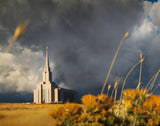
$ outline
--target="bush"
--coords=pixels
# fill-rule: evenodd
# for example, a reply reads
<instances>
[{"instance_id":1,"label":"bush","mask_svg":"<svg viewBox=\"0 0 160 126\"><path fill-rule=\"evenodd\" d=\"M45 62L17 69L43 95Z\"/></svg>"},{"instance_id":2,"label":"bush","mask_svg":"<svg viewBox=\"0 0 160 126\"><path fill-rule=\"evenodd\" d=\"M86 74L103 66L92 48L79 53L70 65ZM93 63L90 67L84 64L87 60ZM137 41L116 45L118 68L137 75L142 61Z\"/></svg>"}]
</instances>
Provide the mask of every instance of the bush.
<instances>
[{"instance_id":1,"label":"bush","mask_svg":"<svg viewBox=\"0 0 160 126\"><path fill-rule=\"evenodd\" d=\"M131 125L140 126L145 125L152 126L156 126L160 125L160 96L145 93L148 91L146 89L136 90L132 89L128 89L123 92L123 97L121 101L116 101L114 102L112 98L106 95L102 94L103 95L94 96L90 94L88 95L84 95L82 98L82 105L77 104L73 103L67 103L62 106L56 106L50 114L53 118L57 119L58 121L57 125L64 126L124 126Z\"/></svg>"}]
</instances>

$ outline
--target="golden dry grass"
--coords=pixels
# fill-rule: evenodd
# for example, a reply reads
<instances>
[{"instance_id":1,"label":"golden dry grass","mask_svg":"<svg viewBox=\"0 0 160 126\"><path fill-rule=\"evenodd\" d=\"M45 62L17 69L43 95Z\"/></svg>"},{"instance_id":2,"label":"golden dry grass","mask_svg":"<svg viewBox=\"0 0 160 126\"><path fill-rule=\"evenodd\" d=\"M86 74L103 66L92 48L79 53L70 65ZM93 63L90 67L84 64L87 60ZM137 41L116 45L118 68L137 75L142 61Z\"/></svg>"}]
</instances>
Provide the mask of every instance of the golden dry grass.
<instances>
[{"instance_id":1,"label":"golden dry grass","mask_svg":"<svg viewBox=\"0 0 160 126\"><path fill-rule=\"evenodd\" d=\"M48 114L55 106L59 106L58 105L50 104L16 104L0 104L0 126L55 126L56 124L56 120L55 120Z\"/></svg>"}]
</instances>

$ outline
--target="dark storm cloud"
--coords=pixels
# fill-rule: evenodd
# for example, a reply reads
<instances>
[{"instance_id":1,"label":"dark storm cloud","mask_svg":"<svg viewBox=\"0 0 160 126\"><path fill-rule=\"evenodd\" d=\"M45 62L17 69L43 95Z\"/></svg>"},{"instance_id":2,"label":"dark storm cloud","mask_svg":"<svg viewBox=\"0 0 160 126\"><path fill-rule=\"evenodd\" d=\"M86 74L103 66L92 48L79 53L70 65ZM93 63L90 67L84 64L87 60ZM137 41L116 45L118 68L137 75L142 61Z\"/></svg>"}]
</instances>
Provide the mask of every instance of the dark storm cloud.
<instances>
[{"instance_id":1,"label":"dark storm cloud","mask_svg":"<svg viewBox=\"0 0 160 126\"><path fill-rule=\"evenodd\" d=\"M128 30L132 31L133 26L140 23L143 16L143 2L139 2L135 0L13 0L6 0L0 3L0 33L1 44L5 44L8 37L12 35L14 29L19 21L24 20L28 18L30 19L30 24L22 38L19 40L22 47L23 46L29 48L34 45L39 47L35 49L37 50L39 49L44 50L46 44L49 46L49 53L51 61L54 61L56 65L54 72L55 72L54 80L58 82L62 82L69 87L75 89L84 89L88 90L101 88L105 79L108 70L115 52L122 37ZM110 79L113 83L114 75L121 73L125 73L128 69L131 66L138 61L138 58L134 58L140 53L135 50L142 50L137 48L137 46L132 47L128 44L128 46L123 47L119 57L116 62L114 71ZM130 43L127 40L125 43ZM42 60L42 65L44 62Z\"/></svg>"}]
</instances>

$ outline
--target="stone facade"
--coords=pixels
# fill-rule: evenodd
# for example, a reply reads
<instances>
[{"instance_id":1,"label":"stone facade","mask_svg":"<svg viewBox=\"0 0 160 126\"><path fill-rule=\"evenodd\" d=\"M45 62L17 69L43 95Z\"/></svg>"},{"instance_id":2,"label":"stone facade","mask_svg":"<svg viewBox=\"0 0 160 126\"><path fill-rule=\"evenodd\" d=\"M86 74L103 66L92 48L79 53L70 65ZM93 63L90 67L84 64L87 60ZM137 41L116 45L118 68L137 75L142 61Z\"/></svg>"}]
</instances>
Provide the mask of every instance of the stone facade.
<instances>
[{"instance_id":1,"label":"stone facade","mask_svg":"<svg viewBox=\"0 0 160 126\"><path fill-rule=\"evenodd\" d=\"M64 103L68 101L72 102L76 102L77 100L77 93L75 91L62 88L58 87L59 86L54 83L56 82L52 82L52 72L50 70L49 64L48 51L48 47L46 47L46 62L43 73L43 81L38 83L35 90L34 91L34 103L40 104L43 103Z\"/></svg>"}]
</instances>

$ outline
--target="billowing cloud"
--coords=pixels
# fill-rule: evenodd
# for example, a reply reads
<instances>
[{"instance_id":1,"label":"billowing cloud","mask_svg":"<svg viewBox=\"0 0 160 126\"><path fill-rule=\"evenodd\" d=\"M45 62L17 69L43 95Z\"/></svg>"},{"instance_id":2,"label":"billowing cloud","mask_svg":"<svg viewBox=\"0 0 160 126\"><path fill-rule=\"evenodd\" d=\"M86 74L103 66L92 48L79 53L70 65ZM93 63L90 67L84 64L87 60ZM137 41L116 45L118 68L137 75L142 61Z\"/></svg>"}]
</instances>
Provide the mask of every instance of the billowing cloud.
<instances>
[{"instance_id":1,"label":"billowing cloud","mask_svg":"<svg viewBox=\"0 0 160 126\"><path fill-rule=\"evenodd\" d=\"M2 51L0 54L1 58L3 56L4 61L0 68L0 92L17 91L32 91L35 87L35 85L39 82L37 81L41 81L41 74L43 69L42 64L44 64L45 59L42 51L32 51L31 49L25 48L21 46L18 44L16 44L13 49L14 50L16 50L16 53L7 53L3 54ZM53 66L52 62L51 61L51 66ZM2 50L2 45L1 47L1 52Z\"/></svg>"},{"instance_id":2,"label":"billowing cloud","mask_svg":"<svg viewBox=\"0 0 160 126\"><path fill-rule=\"evenodd\" d=\"M160 8L160 1L159 1L155 3L154 3L151 9L150 14L152 21L152 22L160 28L160 14L159 16Z\"/></svg>"},{"instance_id":3,"label":"billowing cloud","mask_svg":"<svg viewBox=\"0 0 160 126\"><path fill-rule=\"evenodd\" d=\"M148 64L149 68L148 68L150 73L155 73L160 67L160 61L157 56L158 56L158 55L160 52L160 47L159 49L160 41L160 37L159 33L160 27L160 17L158 13L159 13L160 9L160 1L156 1L158 2L153 3L149 10L150 10L148 16L149 14L152 25L152 29L153 28L155 33L154 33L153 37L154 37L150 42L150 47L148 51L148 62L147 60Z\"/></svg>"},{"instance_id":4,"label":"billowing cloud","mask_svg":"<svg viewBox=\"0 0 160 126\"><path fill-rule=\"evenodd\" d=\"M20 81L26 82L30 78L27 76L31 75L32 81L29 87L24 88L15 84L11 84L12 88L6 87L5 90L12 90L10 89L19 90L33 90L38 80L37 78L41 75L40 68L43 69L42 61L44 60L43 53L46 45L48 45L50 58L55 64L54 74L53 79L62 86L64 86L78 90L84 90L88 91L101 89L113 57L121 39L126 32L130 29L130 36L123 44L115 64L110 78L108 83L113 83L115 75L122 73L123 78L128 71L139 59L140 52L143 52L145 57L147 57L150 48L149 44L152 42L157 23L151 22L146 18L149 13L153 12L153 8L158 2L153 4L146 2L139 2L135 0L65 0L41 0L37 1L27 0L6 0L0 3L1 8L0 15L1 20L0 23L0 33L1 45L5 46L8 39L12 34L16 26L20 20L24 20L30 18L30 23L24 35L19 39L20 47L29 50L28 52L21 51L20 55L18 49L12 49L9 59L17 59L15 63L17 67L13 73L15 73L14 77L22 75ZM4 72L8 73L7 70L12 68L5 67ZM3 79L3 86L9 83ZM25 54L30 52L30 58ZM29 72L21 74L24 70ZM27 66L24 65L25 62L28 62ZM134 83L133 78L130 82ZM151 19L154 20L151 13ZM145 73L148 73L147 69Z\"/></svg>"}]
</instances>

